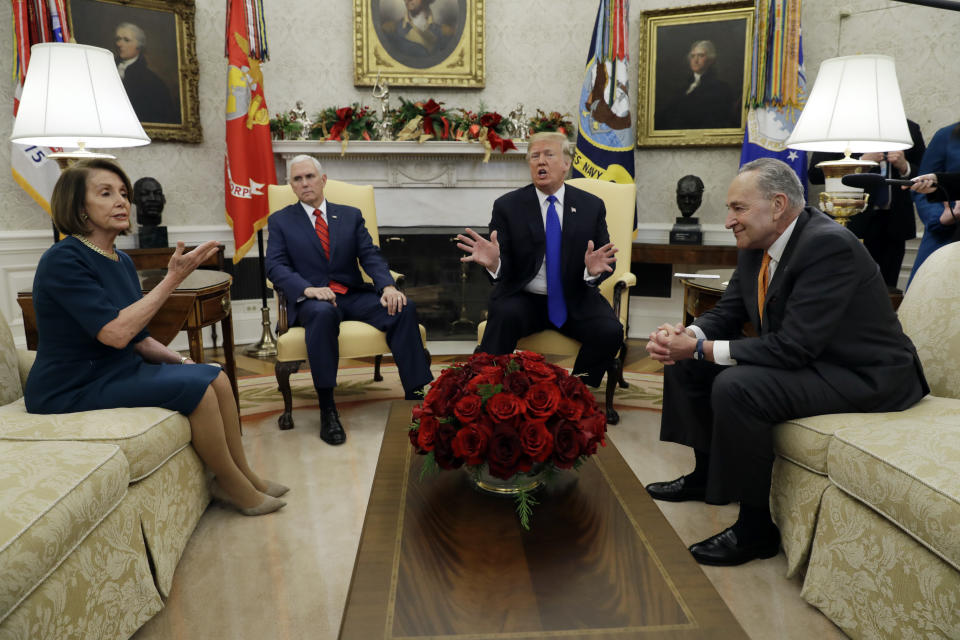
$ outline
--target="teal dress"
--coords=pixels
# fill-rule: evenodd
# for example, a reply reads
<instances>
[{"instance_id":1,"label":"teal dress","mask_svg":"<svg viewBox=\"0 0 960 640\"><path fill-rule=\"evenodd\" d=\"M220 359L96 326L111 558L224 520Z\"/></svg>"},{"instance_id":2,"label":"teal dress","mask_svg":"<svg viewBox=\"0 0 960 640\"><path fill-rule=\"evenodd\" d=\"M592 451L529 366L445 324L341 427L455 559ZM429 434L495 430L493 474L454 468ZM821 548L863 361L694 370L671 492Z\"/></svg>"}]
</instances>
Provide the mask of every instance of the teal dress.
<instances>
[{"instance_id":1,"label":"teal dress","mask_svg":"<svg viewBox=\"0 0 960 640\"><path fill-rule=\"evenodd\" d=\"M150 364L145 361L133 347L148 336L146 329L140 332L121 350L102 344L96 336L103 327L118 316L119 311L143 297L139 280L130 257L118 251L119 261L114 261L94 251L73 237L68 237L45 252L37 266L32 293L39 337L36 359L28 377L24 394L27 412L46 414L123 407L159 406L188 415L196 408L207 388L220 372L219 367L211 365Z\"/></svg>"}]
</instances>

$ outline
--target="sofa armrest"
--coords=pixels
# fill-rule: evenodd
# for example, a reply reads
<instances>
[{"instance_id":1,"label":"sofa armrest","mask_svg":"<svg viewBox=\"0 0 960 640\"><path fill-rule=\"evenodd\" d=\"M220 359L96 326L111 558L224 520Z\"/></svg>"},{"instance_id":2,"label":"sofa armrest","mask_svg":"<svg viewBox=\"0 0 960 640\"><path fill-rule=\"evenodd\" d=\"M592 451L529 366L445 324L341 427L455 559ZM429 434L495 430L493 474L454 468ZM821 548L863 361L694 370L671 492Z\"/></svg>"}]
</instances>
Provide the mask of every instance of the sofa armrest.
<instances>
[{"instance_id":1,"label":"sofa armrest","mask_svg":"<svg viewBox=\"0 0 960 640\"><path fill-rule=\"evenodd\" d=\"M22 388L25 388L28 375L36 357L36 351L18 350L17 351L20 378Z\"/></svg>"}]
</instances>

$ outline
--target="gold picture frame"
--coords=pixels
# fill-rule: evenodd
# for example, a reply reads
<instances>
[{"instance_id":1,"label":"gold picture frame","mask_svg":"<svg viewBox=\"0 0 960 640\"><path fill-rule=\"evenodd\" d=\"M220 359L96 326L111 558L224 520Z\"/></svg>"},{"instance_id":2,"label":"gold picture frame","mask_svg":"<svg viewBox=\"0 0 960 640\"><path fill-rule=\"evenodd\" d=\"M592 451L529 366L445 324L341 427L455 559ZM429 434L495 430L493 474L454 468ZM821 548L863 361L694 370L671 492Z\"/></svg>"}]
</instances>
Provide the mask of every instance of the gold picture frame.
<instances>
[{"instance_id":1,"label":"gold picture frame","mask_svg":"<svg viewBox=\"0 0 960 640\"><path fill-rule=\"evenodd\" d=\"M745 128L751 65L754 13L753 2L741 1L643 12L642 16L638 92L637 146L642 147L705 146L729 146L742 144Z\"/></svg>"},{"instance_id":2,"label":"gold picture frame","mask_svg":"<svg viewBox=\"0 0 960 640\"><path fill-rule=\"evenodd\" d=\"M123 69L124 85L146 133L155 141L202 142L198 89L199 69L196 52L195 7L194 0L68 0L67 8L70 31L76 42L104 48L113 51L119 62L130 61Z\"/></svg>"},{"instance_id":3,"label":"gold picture frame","mask_svg":"<svg viewBox=\"0 0 960 640\"><path fill-rule=\"evenodd\" d=\"M484 0L422 0L427 12L411 17L403 0L354 0L354 86L374 86L378 77L389 86L407 86L481 88L485 86L484 41Z\"/></svg>"}]
</instances>

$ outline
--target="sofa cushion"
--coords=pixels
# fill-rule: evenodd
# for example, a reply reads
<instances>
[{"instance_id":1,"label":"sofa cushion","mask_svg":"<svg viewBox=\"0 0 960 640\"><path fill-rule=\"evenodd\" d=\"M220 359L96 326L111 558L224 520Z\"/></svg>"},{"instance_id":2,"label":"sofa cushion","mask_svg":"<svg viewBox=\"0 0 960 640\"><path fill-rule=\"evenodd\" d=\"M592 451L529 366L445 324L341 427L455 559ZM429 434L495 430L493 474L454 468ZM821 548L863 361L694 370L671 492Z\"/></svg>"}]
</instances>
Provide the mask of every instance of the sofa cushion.
<instances>
[{"instance_id":1,"label":"sofa cushion","mask_svg":"<svg viewBox=\"0 0 960 640\"><path fill-rule=\"evenodd\" d=\"M127 492L129 471L126 459L117 446L105 444L0 441L0 584L0 622L52 572L53 572L119 503Z\"/></svg>"},{"instance_id":2,"label":"sofa cushion","mask_svg":"<svg viewBox=\"0 0 960 640\"><path fill-rule=\"evenodd\" d=\"M110 443L121 449L129 464L130 483L146 477L167 460L190 443L191 436L189 420L180 413L162 408L148 407L110 409L63 414L27 414L22 399L0 408L0 441L72 441Z\"/></svg>"},{"instance_id":3,"label":"sofa cushion","mask_svg":"<svg viewBox=\"0 0 960 640\"><path fill-rule=\"evenodd\" d=\"M23 395L21 383L18 353L15 347L13 337L8 325L0 315L0 405L5 405L15 400Z\"/></svg>"},{"instance_id":4,"label":"sofa cushion","mask_svg":"<svg viewBox=\"0 0 960 640\"><path fill-rule=\"evenodd\" d=\"M820 415L789 420L774 426L773 439L775 453L809 470L827 476L827 458L828 446L834 433L840 429L870 425L874 425L881 430L883 423L894 422L907 417L918 419L948 415L960 411L960 401L950 398L935 397L928 395L906 411L879 413L847 413Z\"/></svg>"},{"instance_id":5,"label":"sofa cushion","mask_svg":"<svg viewBox=\"0 0 960 640\"><path fill-rule=\"evenodd\" d=\"M928 416L921 420L909 417L888 421L881 425L868 425L837 430L829 447L828 464L830 480L847 493L871 507L931 550L956 569L960 570L960 449L960 411L950 415Z\"/></svg>"}]
</instances>

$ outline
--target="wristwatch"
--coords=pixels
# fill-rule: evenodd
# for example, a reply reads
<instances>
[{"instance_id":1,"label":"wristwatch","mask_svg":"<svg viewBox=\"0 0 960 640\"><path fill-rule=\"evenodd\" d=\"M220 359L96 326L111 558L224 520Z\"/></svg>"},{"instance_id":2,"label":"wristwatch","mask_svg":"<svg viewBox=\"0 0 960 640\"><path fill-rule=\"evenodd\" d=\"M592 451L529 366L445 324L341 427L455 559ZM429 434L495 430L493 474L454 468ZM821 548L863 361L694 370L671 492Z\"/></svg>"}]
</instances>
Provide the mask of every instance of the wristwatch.
<instances>
[{"instance_id":1,"label":"wristwatch","mask_svg":"<svg viewBox=\"0 0 960 640\"><path fill-rule=\"evenodd\" d=\"M697 341L693 358L696 360L703 360L705 357L703 349L704 338L697 339Z\"/></svg>"}]
</instances>

